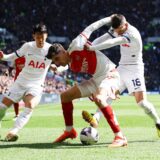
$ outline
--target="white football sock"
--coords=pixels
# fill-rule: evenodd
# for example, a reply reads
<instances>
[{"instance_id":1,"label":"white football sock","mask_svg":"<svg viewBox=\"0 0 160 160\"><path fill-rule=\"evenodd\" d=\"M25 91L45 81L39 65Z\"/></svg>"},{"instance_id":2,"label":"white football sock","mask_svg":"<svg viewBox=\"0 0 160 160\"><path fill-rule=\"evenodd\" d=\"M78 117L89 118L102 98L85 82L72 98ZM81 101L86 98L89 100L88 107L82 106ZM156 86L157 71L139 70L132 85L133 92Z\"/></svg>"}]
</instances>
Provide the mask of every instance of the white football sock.
<instances>
[{"instance_id":1,"label":"white football sock","mask_svg":"<svg viewBox=\"0 0 160 160\"><path fill-rule=\"evenodd\" d=\"M160 119L155 109L155 108L152 103L151 103L146 100L143 100L139 102L138 105L142 107L144 109L145 113L149 115L154 121L156 123L160 124Z\"/></svg>"},{"instance_id":2,"label":"white football sock","mask_svg":"<svg viewBox=\"0 0 160 160\"><path fill-rule=\"evenodd\" d=\"M66 131L68 131L68 132L72 130L73 126L66 126Z\"/></svg>"},{"instance_id":3,"label":"white football sock","mask_svg":"<svg viewBox=\"0 0 160 160\"><path fill-rule=\"evenodd\" d=\"M25 107L24 111L20 113L15 122L14 126L10 131L10 133L17 134L20 129L21 129L26 125L30 118L32 114L33 110L29 108Z\"/></svg>"},{"instance_id":4,"label":"white football sock","mask_svg":"<svg viewBox=\"0 0 160 160\"><path fill-rule=\"evenodd\" d=\"M115 134L115 136L118 136L123 138L124 137L121 131L113 134Z\"/></svg>"},{"instance_id":5,"label":"white football sock","mask_svg":"<svg viewBox=\"0 0 160 160\"><path fill-rule=\"evenodd\" d=\"M99 110L101 109L97 109L97 110L93 117L99 122L102 115L103 115L101 111Z\"/></svg>"}]
</instances>

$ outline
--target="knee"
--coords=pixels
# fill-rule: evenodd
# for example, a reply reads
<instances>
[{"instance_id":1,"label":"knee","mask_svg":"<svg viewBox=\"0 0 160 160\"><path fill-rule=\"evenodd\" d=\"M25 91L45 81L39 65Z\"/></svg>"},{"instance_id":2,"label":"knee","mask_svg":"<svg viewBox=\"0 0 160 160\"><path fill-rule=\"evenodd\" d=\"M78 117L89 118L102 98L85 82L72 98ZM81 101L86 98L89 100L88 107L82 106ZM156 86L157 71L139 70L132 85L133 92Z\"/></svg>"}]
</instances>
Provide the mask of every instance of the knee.
<instances>
[{"instance_id":1,"label":"knee","mask_svg":"<svg viewBox=\"0 0 160 160\"><path fill-rule=\"evenodd\" d=\"M60 96L61 102L66 102L66 96L68 96L64 93L61 93Z\"/></svg>"},{"instance_id":2,"label":"knee","mask_svg":"<svg viewBox=\"0 0 160 160\"><path fill-rule=\"evenodd\" d=\"M61 92L60 98L62 103L66 103L71 101L76 98L73 98L72 94L70 94L67 92L63 92L62 94Z\"/></svg>"},{"instance_id":3,"label":"knee","mask_svg":"<svg viewBox=\"0 0 160 160\"><path fill-rule=\"evenodd\" d=\"M97 104L99 108L107 106L107 102L105 98L101 95L98 95L94 97L94 100L96 104Z\"/></svg>"},{"instance_id":4,"label":"knee","mask_svg":"<svg viewBox=\"0 0 160 160\"><path fill-rule=\"evenodd\" d=\"M26 108L34 109L33 108L35 107L34 103L33 103L30 101L26 102L25 103Z\"/></svg>"},{"instance_id":5,"label":"knee","mask_svg":"<svg viewBox=\"0 0 160 160\"><path fill-rule=\"evenodd\" d=\"M14 102L13 101L9 99L4 97L2 100L2 104L6 106L6 107L10 107Z\"/></svg>"}]
</instances>

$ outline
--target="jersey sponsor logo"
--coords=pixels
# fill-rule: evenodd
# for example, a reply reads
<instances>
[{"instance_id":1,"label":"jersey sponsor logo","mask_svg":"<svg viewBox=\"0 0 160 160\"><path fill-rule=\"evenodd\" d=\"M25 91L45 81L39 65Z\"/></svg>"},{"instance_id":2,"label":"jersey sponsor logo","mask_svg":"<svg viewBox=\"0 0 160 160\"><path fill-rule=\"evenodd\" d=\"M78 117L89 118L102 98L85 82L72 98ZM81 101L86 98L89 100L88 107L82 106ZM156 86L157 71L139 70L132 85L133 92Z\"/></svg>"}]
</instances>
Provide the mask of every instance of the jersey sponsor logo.
<instances>
[{"instance_id":1,"label":"jersey sponsor logo","mask_svg":"<svg viewBox=\"0 0 160 160\"><path fill-rule=\"evenodd\" d=\"M31 60L28 65L29 66L34 67L32 68L37 68L41 69L41 68L45 69L45 63L43 62L37 62L39 61L35 62L32 60Z\"/></svg>"},{"instance_id":2,"label":"jersey sponsor logo","mask_svg":"<svg viewBox=\"0 0 160 160\"><path fill-rule=\"evenodd\" d=\"M130 47L130 45L128 44L122 44L123 47Z\"/></svg>"},{"instance_id":3,"label":"jersey sponsor logo","mask_svg":"<svg viewBox=\"0 0 160 160\"><path fill-rule=\"evenodd\" d=\"M88 63L85 57L82 62L81 72L88 72Z\"/></svg>"}]
</instances>

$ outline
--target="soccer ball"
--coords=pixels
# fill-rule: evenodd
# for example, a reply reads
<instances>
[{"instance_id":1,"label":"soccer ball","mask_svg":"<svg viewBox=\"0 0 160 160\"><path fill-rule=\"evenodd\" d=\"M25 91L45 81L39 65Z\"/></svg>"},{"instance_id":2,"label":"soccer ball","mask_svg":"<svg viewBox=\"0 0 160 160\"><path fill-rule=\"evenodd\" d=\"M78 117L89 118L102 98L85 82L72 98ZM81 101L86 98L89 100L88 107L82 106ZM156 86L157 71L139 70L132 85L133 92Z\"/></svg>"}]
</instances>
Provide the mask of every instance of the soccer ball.
<instances>
[{"instance_id":1,"label":"soccer ball","mask_svg":"<svg viewBox=\"0 0 160 160\"><path fill-rule=\"evenodd\" d=\"M80 134L80 140L82 144L86 145L90 145L94 144L98 142L99 136L98 132L95 128L91 127L87 127L83 129L82 130Z\"/></svg>"}]
</instances>

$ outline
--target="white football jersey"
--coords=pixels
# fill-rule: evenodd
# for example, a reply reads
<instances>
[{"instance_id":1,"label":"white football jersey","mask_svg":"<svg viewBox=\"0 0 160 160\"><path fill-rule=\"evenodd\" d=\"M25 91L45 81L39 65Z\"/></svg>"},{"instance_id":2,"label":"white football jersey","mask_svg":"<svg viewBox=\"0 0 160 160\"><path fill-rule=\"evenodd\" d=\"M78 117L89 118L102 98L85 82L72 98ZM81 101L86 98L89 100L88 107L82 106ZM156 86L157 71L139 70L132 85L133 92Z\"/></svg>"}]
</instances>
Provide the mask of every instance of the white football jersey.
<instances>
[{"instance_id":1,"label":"white football jersey","mask_svg":"<svg viewBox=\"0 0 160 160\"><path fill-rule=\"evenodd\" d=\"M125 44L121 44L120 46L120 50L121 56L119 64L121 65L122 64L143 64L142 53L142 41L141 36L138 30L133 26L129 24L128 23L128 28L123 35L119 35L125 37L128 41L129 42ZM117 37L119 36L115 34L117 33L113 33L113 37Z\"/></svg>"},{"instance_id":2,"label":"white football jersey","mask_svg":"<svg viewBox=\"0 0 160 160\"><path fill-rule=\"evenodd\" d=\"M45 56L47 55L49 47L52 45L46 42L45 43L43 48L37 48L36 43L35 41L31 41L33 42L28 42L23 45L16 53L18 57L24 56L26 60L24 68L23 68L18 77L16 81L21 84L24 85L30 86L37 85L43 85L47 72L50 66L52 61L46 58Z\"/></svg>"}]
</instances>

